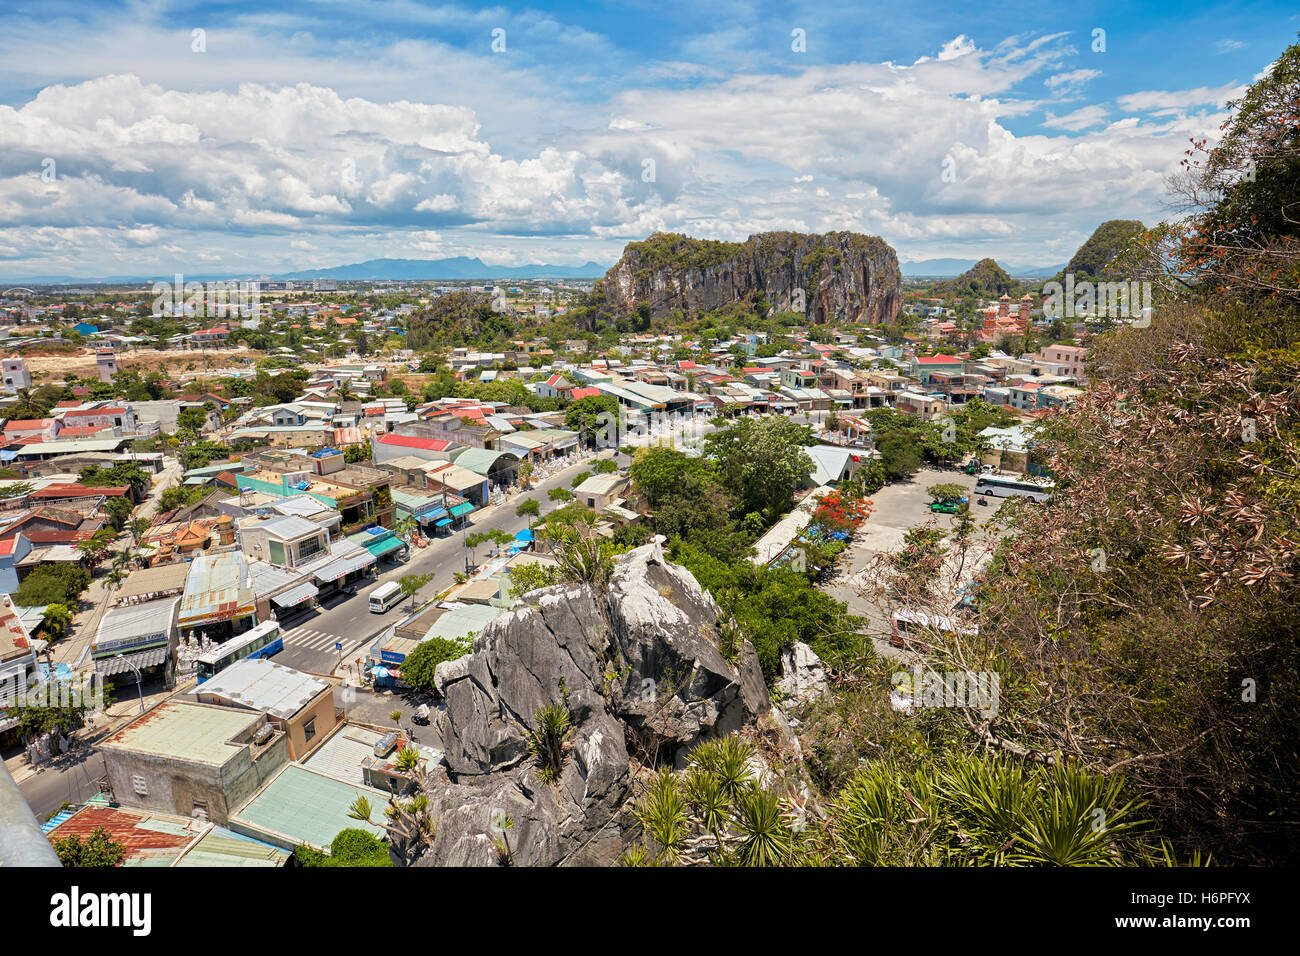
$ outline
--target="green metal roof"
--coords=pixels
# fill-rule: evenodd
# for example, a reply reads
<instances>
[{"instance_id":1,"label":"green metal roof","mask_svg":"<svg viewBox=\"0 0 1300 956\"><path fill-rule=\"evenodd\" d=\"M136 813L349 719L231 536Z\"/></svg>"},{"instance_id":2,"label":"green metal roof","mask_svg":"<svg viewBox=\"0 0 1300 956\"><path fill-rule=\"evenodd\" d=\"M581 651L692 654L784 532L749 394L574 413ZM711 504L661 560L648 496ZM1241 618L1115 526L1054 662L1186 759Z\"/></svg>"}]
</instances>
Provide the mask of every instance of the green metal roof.
<instances>
[{"instance_id":1,"label":"green metal roof","mask_svg":"<svg viewBox=\"0 0 1300 956\"><path fill-rule=\"evenodd\" d=\"M375 557L379 557L391 552L399 549L405 546L404 542L400 539L395 537L388 537L376 543L366 545L366 549Z\"/></svg>"},{"instance_id":2,"label":"green metal roof","mask_svg":"<svg viewBox=\"0 0 1300 956\"><path fill-rule=\"evenodd\" d=\"M206 835L176 863L177 867L273 867L284 866L291 853L286 850L233 832L217 826Z\"/></svg>"},{"instance_id":3,"label":"green metal roof","mask_svg":"<svg viewBox=\"0 0 1300 956\"><path fill-rule=\"evenodd\" d=\"M468 448L452 455L452 460L461 467L481 475L486 475L501 457L507 455L514 459L518 460L518 455L510 451L479 448Z\"/></svg>"},{"instance_id":4,"label":"green metal roof","mask_svg":"<svg viewBox=\"0 0 1300 956\"><path fill-rule=\"evenodd\" d=\"M376 814L381 814L387 803L387 794L377 789L346 783L291 763L231 819L232 829L248 830L279 845L305 843L318 849L326 849L342 829L361 828L381 837L386 835L382 828L349 817L349 807L359 796L365 796Z\"/></svg>"}]
</instances>

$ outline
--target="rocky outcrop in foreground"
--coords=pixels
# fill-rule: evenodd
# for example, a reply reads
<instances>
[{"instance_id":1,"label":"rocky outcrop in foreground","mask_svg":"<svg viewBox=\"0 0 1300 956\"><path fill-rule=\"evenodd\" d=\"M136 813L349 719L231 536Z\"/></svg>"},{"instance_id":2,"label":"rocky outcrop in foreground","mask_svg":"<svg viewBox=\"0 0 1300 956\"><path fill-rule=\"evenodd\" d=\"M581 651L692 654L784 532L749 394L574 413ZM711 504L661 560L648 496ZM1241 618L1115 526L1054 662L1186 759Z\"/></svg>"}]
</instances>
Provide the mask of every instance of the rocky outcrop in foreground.
<instances>
[{"instance_id":1,"label":"rocky outcrop in foreground","mask_svg":"<svg viewBox=\"0 0 1300 956\"><path fill-rule=\"evenodd\" d=\"M445 752L444 763L431 772L428 791L438 829L433 844L416 865L497 865L508 857L514 865L613 864L624 848L622 808L630 796L632 752L647 762L680 766L691 746L703 739L745 729L772 708L755 653L743 642L735 667L718 650L721 622L716 604L688 571L667 561L658 542L618 557L608 589L571 584L537 590L477 635L472 655L439 666L438 683L446 702L437 722ZM530 754L527 734L540 708L564 696L573 715L573 731L559 776L548 784L539 779L537 759Z\"/></svg>"},{"instance_id":2,"label":"rocky outcrop in foreground","mask_svg":"<svg viewBox=\"0 0 1300 956\"><path fill-rule=\"evenodd\" d=\"M630 316L642 302L647 304L652 318L662 319L678 308L687 317L740 302L767 303L766 312L805 312L809 322L880 323L894 320L901 307L901 275L895 250L878 237L848 232L833 232L822 235L788 232L758 233L742 243L701 240L675 234L655 234L645 241L628 244L621 258L599 283L606 302L617 313Z\"/></svg>"}]
</instances>

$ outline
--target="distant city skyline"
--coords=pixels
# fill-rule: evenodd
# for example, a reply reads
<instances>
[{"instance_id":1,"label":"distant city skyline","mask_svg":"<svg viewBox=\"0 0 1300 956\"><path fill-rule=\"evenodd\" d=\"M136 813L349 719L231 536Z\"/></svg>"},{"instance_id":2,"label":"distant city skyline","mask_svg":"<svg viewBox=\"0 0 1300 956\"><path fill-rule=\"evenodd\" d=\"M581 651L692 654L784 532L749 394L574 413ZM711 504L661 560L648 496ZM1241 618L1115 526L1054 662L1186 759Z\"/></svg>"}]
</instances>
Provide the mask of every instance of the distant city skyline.
<instances>
[{"instance_id":1,"label":"distant city skyline","mask_svg":"<svg viewBox=\"0 0 1300 956\"><path fill-rule=\"evenodd\" d=\"M881 236L906 260L990 257L1045 266L1065 261L1103 219L1140 218L1147 224L1172 215L1165 186L1193 136L1213 139L1233 100L1295 39L1300 17L1283 3L1209 4L1193 10L1146 3L1002 3L986 12L946 3L819 6L816 11L761 3L553 3L491 8L377 1L247 5L52 1L7 5L0 17L0 278L185 273L285 274L386 258L476 257L492 265L613 263L625 243L661 230L739 242L754 232L853 230Z\"/></svg>"}]
</instances>

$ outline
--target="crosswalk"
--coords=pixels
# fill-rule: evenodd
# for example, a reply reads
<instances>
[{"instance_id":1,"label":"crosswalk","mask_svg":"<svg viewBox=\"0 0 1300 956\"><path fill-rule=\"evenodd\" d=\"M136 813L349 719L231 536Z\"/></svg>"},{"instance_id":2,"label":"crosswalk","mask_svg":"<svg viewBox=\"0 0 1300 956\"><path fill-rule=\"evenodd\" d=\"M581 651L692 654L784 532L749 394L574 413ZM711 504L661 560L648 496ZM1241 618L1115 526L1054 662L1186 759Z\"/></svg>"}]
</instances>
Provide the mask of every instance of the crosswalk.
<instances>
[{"instance_id":1,"label":"crosswalk","mask_svg":"<svg viewBox=\"0 0 1300 956\"><path fill-rule=\"evenodd\" d=\"M342 642L346 653L362 642L301 626L286 631L283 638L285 645L315 651L333 651L336 642Z\"/></svg>"}]
</instances>

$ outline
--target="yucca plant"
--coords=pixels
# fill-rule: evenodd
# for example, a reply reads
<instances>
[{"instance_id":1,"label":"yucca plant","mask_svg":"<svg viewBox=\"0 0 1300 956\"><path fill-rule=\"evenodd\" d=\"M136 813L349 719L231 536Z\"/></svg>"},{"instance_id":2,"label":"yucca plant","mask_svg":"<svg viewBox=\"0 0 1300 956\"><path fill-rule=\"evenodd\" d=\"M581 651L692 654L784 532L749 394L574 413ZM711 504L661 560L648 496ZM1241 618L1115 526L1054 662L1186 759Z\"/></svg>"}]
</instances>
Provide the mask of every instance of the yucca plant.
<instances>
[{"instance_id":1,"label":"yucca plant","mask_svg":"<svg viewBox=\"0 0 1300 956\"><path fill-rule=\"evenodd\" d=\"M1123 802L1123 777L1092 774L1074 764L1057 764L1043 774L1045 793L1027 805L1021 840L1008 857L1010 861L1036 865L1081 866L1113 866L1124 864L1125 843L1148 823L1134 817L1141 804L1134 800Z\"/></svg>"},{"instance_id":2,"label":"yucca plant","mask_svg":"<svg viewBox=\"0 0 1300 956\"><path fill-rule=\"evenodd\" d=\"M680 861L689 833L689 819L685 803L678 788L678 783L671 770L665 767L655 778L639 805L637 814L645 830L659 848L655 862L671 865Z\"/></svg>"},{"instance_id":3,"label":"yucca plant","mask_svg":"<svg viewBox=\"0 0 1300 956\"><path fill-rule=\"evenodd\" d=\"M402 773L409 773L415 769L423 758L418 750L408 744L402 748L398 753L395 762L396 769Z\"/></svg>"},{"instance_id":4,"label":"yucca plant","mask_svg":"<svg viewBox=\"0 0 1300 956\"><path fill-rule=\"evenodd\" d=\"M778 795L752 786L740 796L733 818L740 840L734 852L735 861L745 866L776 866L788 863L792 846L792 833L783 816Z\"/></svg>"},{"instance_id":5,"label":"yucca plant","mask_svg":"<svg viewBox=\"0 0 1300 956\"><path fill-rule=\"evenodd\" d=\"M687 799L705 830L717 834L725 828L728 820L729 802L726 788L716 776L695 765L686 776L684 786Z\"/></svg>"},{"instance_id":6,"label":"yucca plant","mask_svg":"<svg viewBox=\"0 0 1300 956\"><path fill-rule=\"evenodd\" d=\"M885 865L888 839L905 815L906 804L892 768L878 763L858 771L849 781L830 808L835 824L835 834L849 863L865 866Z\"/></svg>"},{"instance_id":7,"label":"yucca plant","mask_svg":"<svg viewBox=\"0 0 1300 956\"><path fill-rule=\"evenodd\" d=\"M960 755L935 776L934 791L948 825L952 850L960 859L950 862L967 862L985 865L1000 865L1008 861L1007 855L1021 837L1029 809L1039 797L1037 781L1029 778L1020 766L1008 760Z\"/></svg>"},{"instance_id":8,"label":"yucca plant","mask_svg":"<svg viewBox=\"0 0 1300 956\"><path fill-rule=\"evenodd\" d=\"M723 792L723 797L728 804L735 804L742 793L755 785L751 762L756 752L753 744L735 736L726 736L701 743L692 750L688 759L689 765L716 779Z\"/></svg>"},{"instance_id":9,"label":"yucca plant","mask_svg":"<svg viewBox=\"0 0 1300 956\"><path fill-rule=\"evenodd\" d=\"M572 715L567 705L567 691L562 702L550 702L537 710L534 716L535 728L527 732L530 751L540 762L539 777L548 784L558 779L562 766L564 745L572 732Z\"/></svg>"}]
</instances>

